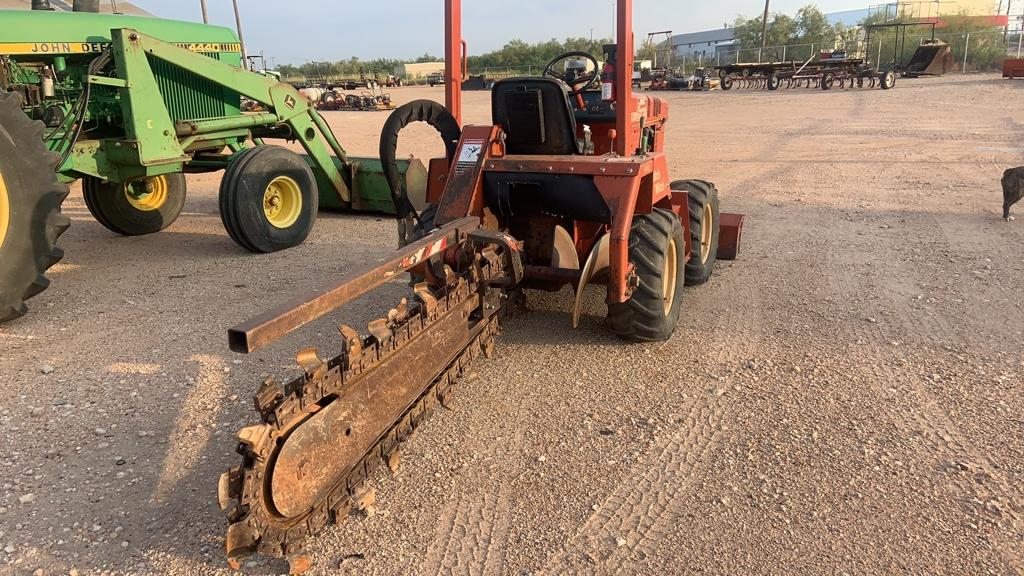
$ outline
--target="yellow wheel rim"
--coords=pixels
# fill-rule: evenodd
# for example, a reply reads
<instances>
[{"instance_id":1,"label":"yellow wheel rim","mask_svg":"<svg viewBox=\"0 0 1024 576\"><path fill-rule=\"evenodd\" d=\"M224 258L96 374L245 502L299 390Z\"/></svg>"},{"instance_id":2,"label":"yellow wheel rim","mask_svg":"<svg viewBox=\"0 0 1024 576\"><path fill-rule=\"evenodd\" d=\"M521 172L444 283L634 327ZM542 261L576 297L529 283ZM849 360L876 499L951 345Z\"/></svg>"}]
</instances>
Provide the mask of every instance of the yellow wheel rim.
<instances>
[{"instance_id":1,"label":"yellow wheel rim","mask_svg":"<svg viewBox=\"0 0 1024 576\"><path fill-rule=\"evenodd\" d=\"M671 237L665 257L666 258L663 275L662 274L663 287L662 291L665 315L668 316L671 310L675 297L677 274L677 248L675 239Z\"/></svg>"},{"instance_id":2,"label":"yellow wheel rim","mask_svg":"<svg viewBox=\"0 0 1024 576\"><path fill-rule=\"evenodd\" d=\"M10 217L10 204L6 184L2 174L0 174L0 247L3 246L9 225Z\"/></svg>"},{"instance_id":3,"label":"yellow wheel rim","mask_svg":"<svg viewBox=\"0 0 1024 576\"><path fill-rule=\"evenodd\" d=\"M295 224L302 212L302 200L301 189L295 180L287 176L278 176L266 187L263 203L264 213L269 222L276 228L285 229Z\"/></svg>"},{"instance_id":4,"label":"yellow wheel rim","mask_svg":"<svg viewBox=\"0 0 1024 576\"><path fill-rule=\"evenodd\" d=\"M158 210L166 203L169 193L169 186L167 176L148 177L140 183L129 183L124 185L124 193L129 203L138 210L146 212Z\"/></svg>"},{"instance_id":5,"label":"yellow wheel rim","mask_svg":"<svg viewBox=\"0 0 1024 576\"><path fill-rule=\"evenodd\" d=\"M700 249L701 263L706 264L710 256L714 227L714 213L711 204L707 203L704 207L704 213L702 223L700 242L701 242Z\"/></svg>"}]
</instances>

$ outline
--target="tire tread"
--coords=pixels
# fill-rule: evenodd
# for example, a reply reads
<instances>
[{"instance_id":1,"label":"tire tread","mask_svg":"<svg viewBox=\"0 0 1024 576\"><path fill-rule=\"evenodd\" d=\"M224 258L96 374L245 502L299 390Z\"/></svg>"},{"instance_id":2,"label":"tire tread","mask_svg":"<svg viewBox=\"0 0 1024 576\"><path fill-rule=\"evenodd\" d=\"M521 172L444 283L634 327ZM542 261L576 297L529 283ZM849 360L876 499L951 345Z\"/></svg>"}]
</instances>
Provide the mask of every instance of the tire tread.
<instances>
[{"instance_id":1,"label":"tire tread","mask_svg":"<svg viewBox=\"0 0 1024 576\"><path fill-rule=\"evenodd\" d=\"M681 224L671 211L655 208L651 214L639 215L634 218L630 234L629 260L636 265L640 281L631 298L623 303L609 304L608 321L613 332L623 339L635 342L649 342L666 340L670 336L678 320L679 299L682 291L678 285L675 295L676 300L669 315L665 316L663 299L660 291L664 269L655 262L664 258L663 249L674 235L677 240L677 250L683 250L679 244L683 241Z\"/></svg>"},{"instance_id":2,"label":"tire tread","mask_svg":"<svg viewBox=\"0 0 1024 576\"><path fill-rule=\"evenodd\" d=\"M0 323L23 316L29 310L24 302L48 288L49 282L44 273L62 258L65 252L55 245L70 223L69 219L61 213L61 206L69 193L69 187L57 180L56 172L61 157L47 148L43 140L44 126L42 122L32 120L22 112L20 95L0 91L0 130L14 142L13 151L21 161L38 164L26 168L27 178L33 179L34 187L25 188L35 195L25 201L43 209L33 210L32 214L43 214L31 220L27 234L36 238L31 244L32 254L22 254L20 260L17 254L5 254L0 263ZM32 274L25 273L30 267L35 269ZM6 261L8 268L2 266Z\"/></svg>"}]
</instances>

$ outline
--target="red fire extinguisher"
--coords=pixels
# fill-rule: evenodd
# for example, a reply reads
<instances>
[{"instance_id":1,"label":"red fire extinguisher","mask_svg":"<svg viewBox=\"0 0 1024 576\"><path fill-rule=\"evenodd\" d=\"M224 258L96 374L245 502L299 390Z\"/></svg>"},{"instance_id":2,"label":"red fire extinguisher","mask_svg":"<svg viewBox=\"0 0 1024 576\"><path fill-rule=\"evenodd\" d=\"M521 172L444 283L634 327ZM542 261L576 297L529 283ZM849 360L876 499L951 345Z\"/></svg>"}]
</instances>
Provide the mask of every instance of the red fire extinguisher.
<instances>
[{"instance_id":1,"label":"red fire extinguisher","mask_svg":"<svg viewBox=\"0 0 1024 576\"><path fill-rule=\"evenodd\" d=\"M602 91L602 100L606 102L615 102L617 96L615 86L615 68L613 62L607 62L604 66L601 73Z\"/></svg>"}]
</instances>

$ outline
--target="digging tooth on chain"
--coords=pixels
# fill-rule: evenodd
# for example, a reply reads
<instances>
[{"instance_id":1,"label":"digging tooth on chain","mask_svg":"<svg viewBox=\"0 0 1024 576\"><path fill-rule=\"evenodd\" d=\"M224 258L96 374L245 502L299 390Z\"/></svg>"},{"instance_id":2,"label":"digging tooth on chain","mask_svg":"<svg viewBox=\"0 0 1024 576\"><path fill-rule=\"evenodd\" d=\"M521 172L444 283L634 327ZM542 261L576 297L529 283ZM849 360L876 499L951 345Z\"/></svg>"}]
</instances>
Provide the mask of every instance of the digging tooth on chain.
<instances>
[{"instance_id":1,"label":"digging tooth on chain","mask_svg":"<svg viewBox=\"0 0 1024 576\"><path fill-rule=\"evenodd\" d=\"M272 416L276 407L282 400L284 396L284 392L282 388L276 384L272 378L266 379L258 390L254 398L254 405L256 410L265 422Z\"/></svg>"},{"instance_id":2,"label":"digging tooth on chain","mask_svg":"<svg viewBox=\"0 0 1024 576\"><path fill-rule=\"evenodd\" d=\"M406 298L402 298L398 306L389 313L389 320L394 322L405 323L410 319L409 312L408 301Z\"/></svg>"},{"instance_id":3,"label":"digging tooth on chain","mask_svg":"<svg viewBox=\"0 0 1024 576\"><path fill-rule=\"evenodd\" d=\"M363 344L359 333L352 328L346 325L341 325L338 330L344 340L344 347L343 354L346 358L350 366L358 365L361 361L363 350Z\"/></svg>"},{"instance_id":4,"label":"digging tooth on chain","mask_svg":"<svg viewBox=\"0 0 1024 576\"><path fill-rule=\"evenodd\" d=\"M302 574L309 570L313 564L310 556L304 552L300 552L289 555L287 558L289 565L289 574L297 575Z\"/></svg>"},{"instance_id":5,"label":"digging tooth on chain","mask_svg":"<svg viewBox=\"0 0 1024 576\"><path fill-rule=\"evenodd\" d=\"M322 378L327 369L326 365L320 357L318 351L314 348L306 348L297 352L295 358L296 363L301 367L310 381Z\"/></svg>"},{"instance_id":6,"label":"digging tooth on chain","mask_svg":"<svg viewBox=\"0 0 1024 576\"><path fill-rule=\"evenodd\" d=\"M237 433L237 438L242 448L246 453L251 455L260 460L264 460L269 450L269 445L273 430L272 426L265 424L257 424L243 428Z\"/></svg>"},{"instance_id":7,"label":"digging tooth on chain","mask_svg":"<svg viewBox=\"0 0 1024 576\"><path fill-rule=\"evenodd\" d=\"M401 455L401 450L397 445L392 447L390 451L384 454L385 463L392 474L397 474L400 465Z\"/></svg>"},{"instance_id":8,"label":"digging tooth on chain","mask_svg":"<svg viewBox=\"0 0 1024 576\"><path fill-rule=\"evenodd\" d=\"M450 287L457 283L462 279L454 270L451 266L445 264L443 267L443 278L445 286Z\"/></svg>"},{"instance_id":9,"label":"digging tooth on chain","mask_svg":"<svg viewBox=\"0 0 1024 576\"><path fill-rule=\"evenodd\" d=\"M225 544L227 552L227 560L229 567L233 570L240 570L242 560L243 560L254 553L258 545L258 532L254 531L250 526L242 523L232 523L228 528L225 540Z\"/></svg>"},{"instance_id":10,"label":"digging tooth on chain","mask_svg":"<svg viewBox=\"0 0 1024 576\"><path fill-rule=\"evenodd\" d=\"M218 484L218 503L220 508L227 516L230 522L237 521L243 514L238 498L241 496L244 475L241 467L233 467L220 476Z\"/></svg>"},{"instance_id":11,"label":"digging tooth on chain","mask_svg":"<svg viewBox=\"0 0 1024 576\"><path fill-rule=\"evenodd\" d=\"M393 336L393 331L388 327L389 321L386 319L378 319L371 321L368 325L368 331L376 340L379 344L383 344L389 341Z\"/></svg>"},{"instance_id":12,"label":"digging tooth on chain","mask_svg":"<svg viewBox=\"0 0 1024 576\"><path fill-rule=\"evenodd\" d=\"M438 305L438 300L434 295L427 283L420 283L415 286L414 291L421 304L424 308L428 318L433 317Z\"/></svg>"},{"instance_id":13,"label":"digging tooth on chain","mask_svg":"<svg viewBox=\"0 0 1024 576\"><path fill-rule=\"evenodd\" d=\"M352 507L366 516L372 516L375 511L376 491L374 488L362 484L355 489L351 495L352 501Z\"/></svg>"}]
</instances>

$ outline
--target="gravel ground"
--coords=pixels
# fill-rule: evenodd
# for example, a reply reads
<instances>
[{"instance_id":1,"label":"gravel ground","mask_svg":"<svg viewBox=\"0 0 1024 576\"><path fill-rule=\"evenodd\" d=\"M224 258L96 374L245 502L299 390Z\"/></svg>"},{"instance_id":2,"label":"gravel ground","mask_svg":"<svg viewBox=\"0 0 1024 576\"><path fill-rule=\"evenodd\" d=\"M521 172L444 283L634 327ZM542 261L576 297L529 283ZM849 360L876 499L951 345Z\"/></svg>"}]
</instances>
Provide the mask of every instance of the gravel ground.
<instances>
[{"instance_id":1,"label":"gravel ground","mask_svg":"<svg viewBox=\"0 0 1024 576\"><path fill-rule=\"evenodd\" d=\"M478 377L457 387L454 409L435 414L406 446L398 474L379 478L377 514L344 521L311 543L315 574L1023 574L1024 568L1023 224L999 220L1001 170L1024 163L1024 84L986 75L900 82L895 90L666 93L672 112L667 148L674 177L705 177L718 183L725 209L748 214L742 258L720 265L710 284L687 292L681 324L672 340L657 345L623 346L604 329L602 295L593 289L580 330L570 327L571 293L529 294L530 312L508 321L495 358L478 362ZM116 238L90 218L77 189L64 206L75 223L60 241L68 256L53 270L53 287L32 301L31 315L0 328L0 431L0 574L228 574L222 555L224 520L216 506L216 477L235 463L233 432L252 419L251 396L263 376L295 373L291 355L305 344L336 351L335 324L368 322L403 294L396 285L249 358L228 353L227 327L395 246L394 224L383 217L324 215L306 245L281 254L255 257L234 246L222 229L216 210L217 176L191 178L186 214L166 232L152 237ZM375 155L383 113L332 113L329 119L352 154ZM406 135L402 151L436 155L442 148L428 127ZM466 93L467 121L488 123L488 93ZM246 563L244 574L275 574L287 569L280 561ZM399 101L443 95L440 89L408 88L393 91Z\"/></svg>"}]
</instances>

